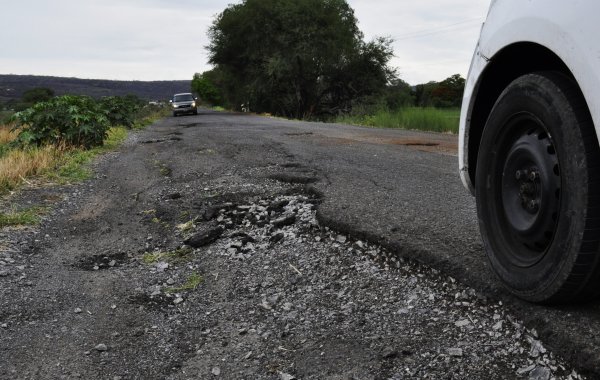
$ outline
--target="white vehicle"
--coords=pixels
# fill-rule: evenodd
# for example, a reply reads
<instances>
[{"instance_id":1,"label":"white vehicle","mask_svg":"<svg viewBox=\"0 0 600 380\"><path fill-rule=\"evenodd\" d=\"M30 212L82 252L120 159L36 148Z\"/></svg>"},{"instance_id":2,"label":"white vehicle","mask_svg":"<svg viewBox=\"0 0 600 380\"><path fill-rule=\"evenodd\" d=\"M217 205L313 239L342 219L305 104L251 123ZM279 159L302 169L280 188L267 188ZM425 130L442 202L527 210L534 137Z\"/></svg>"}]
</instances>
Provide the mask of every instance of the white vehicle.
<instances>
[{"instance_id":1,"label":"white vehicle","mask_svg":"<svg viewBox=\"0 0 600 380\"><path fill-rule=\"evenodd\" d=\"M461 177L465 185L476 197L478 217L484 246L493 270L512 293L531 302L555 303L586 300L599 295L600 288L600 45L597 41L600 31L597 17L600 13L600 0L492 0L488 17L482 29L466 85L461 117L459 154Z\"/></svg>"}]
</instances>

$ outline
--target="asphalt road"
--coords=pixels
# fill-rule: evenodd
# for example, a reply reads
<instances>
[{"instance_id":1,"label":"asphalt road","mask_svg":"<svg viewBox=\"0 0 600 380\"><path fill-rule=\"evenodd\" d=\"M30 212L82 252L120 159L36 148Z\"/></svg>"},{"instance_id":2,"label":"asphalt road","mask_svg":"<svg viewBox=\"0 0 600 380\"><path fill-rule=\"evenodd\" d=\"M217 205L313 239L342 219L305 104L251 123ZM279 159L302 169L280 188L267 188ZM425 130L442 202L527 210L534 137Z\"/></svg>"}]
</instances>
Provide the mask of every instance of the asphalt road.
<instances>
[{"instance_id":1,"label":"asphalt road","mask_svg":"<svg viewBox=\"0 0 600 380\"><path fill-rule=\"evenodd\" d=\"M249 115L203 111L197 116L168 118L150 127L117 154L104 157L97 164L98 179L71 189L35 188L22 192L14 202L22 205L37 204L41 199L53 204L54 210L38 231L19 230L0 233L1 249L7 247L8 256L0 256L0 342L0 374L15 373L14 378L69 378L92 373L101 379L97 368L128 370L145 374L147 378L165 378L164 374L183 365L177 358L193 355L191 342L205 342L220 320L200 329L180 328L206 322L198 317L213 318L210 312L190 310L183 316L172 313L173 298L157 302L148 291L160 281L169 282L161 270L150 273L141 261L142 254L179 247L183 240L171 229L184 215L205 210L206 199L220 196L219 192L235 188L237 196L262 196L265 200L286 189L271 189L265 181L304 187L320 198L316 214L320 223L349 236L386 247L393 254L426 264L502 303L540 337L545 344L591 378L600 378L600 304L552 308L527 304L508 295L487 268L477 225L474 200L462 186L457 171L456 136L293 121ZM224 274L220 277L229 287L214 288L210 299L218 303L231 298L233 311L238 303L235 273ZM120 342L117 350L100 345L108 340ZM247 178L257 179L254 184L246 183Z\"/></svg>"},{"instance_id":2,"label":"asphalt road","mask_svg":"<svg viewBox=\"0 0 600 380\"><path fill-rule=\"evenodd\" d=\"M528 326L537 330L544 342L585 371L593 371L600 379L600 303L594 302L586 305L559 307L538 306L523 302L509 295L488 268L478 229L474 198L463 188L459 178L456 151L456 136L396 130L370 129L350 126L300 122L246 115L208 113L195 118L176 119L179 125L204 128L203 133L208 134L213 142L220 141L230 145L239 154L247 145L268 142L271 149L287 156L290 163L298 163L309 172L294 173L292 169L290 176L307 177L324 199L318 211L319 220L341 231L380 243L402 256L411 258L456 277L466 284L507 303Z\"/></svg>"}]
</instances>

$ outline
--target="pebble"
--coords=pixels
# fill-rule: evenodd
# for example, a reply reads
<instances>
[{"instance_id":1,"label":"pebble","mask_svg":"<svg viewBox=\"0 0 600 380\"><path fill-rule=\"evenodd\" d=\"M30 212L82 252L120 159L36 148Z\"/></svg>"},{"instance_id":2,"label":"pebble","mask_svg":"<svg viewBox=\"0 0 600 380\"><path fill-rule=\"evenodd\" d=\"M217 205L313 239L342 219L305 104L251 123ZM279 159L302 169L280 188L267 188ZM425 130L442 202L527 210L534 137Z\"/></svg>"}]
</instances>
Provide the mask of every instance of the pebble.
<instances>
[{"instance_id":1,"label":"pebble","mask_svg":"<svg viewBox=\"0 0 600 380\"><path fill-rule=\"evenodd\" d=\"M470 321L465 319L466 320L462 320L455 322L455 326L458 327L464 327L472 323Z\"/></svg>"},{"instance_id":2,"label":"pebble","mask_svg":"<svg viewBox=\"0 0 600 380\"><path fill-rule=\"evenodd\" d=\"M184 300L184 299L180 297L176 298L173 302L173 304L177 305L185 301Z\"/></svg>"},{"instance_id":3,"label":"pebble","mask_svg":"<svg viewBox=\"0 0 600 380\"><path fill-rule=\"evenodd\" d=\"M276 228L280 228L294 224L296 221L296 216L294 215L291 215L283 217L274 220L270 223Z\"/></svg>"},{"instance_id":4,"label":"pebble","mask_svg":"<svg viewBox=\"0 0 600 380\"><path fill-rule=\"evenodd\" d=\"M158 262L155 266L158 271L161 272L162 272L169 268L169 263L165 262Z\"/></svg>"},{"instance_id":5,"label":"pebble","mask_svg":"<svg viewBox=\"0 0 600 380\"><path fill-rule=\"evenodd\" d=\"M221 371L219 367L213 367L211 373L215 376L219 376L221 373Z\"/></svg>"},{"instance_id":6,"label":"pebble","mask_svg":"<svg viewBox=\"0 0 600 380\"><path fill-rule=\"evenodd\" d=\"M82 309L80 308L75 308L74 311L74 313L78 314L82 313Z\"/></svg>"},{"instance_id":7,"label":"pebble","mask_svg":"<svg viewBox=\"0 0 600 380\"><path fill-rule=\"evenodd\" d=\"M295 380L298 379L294 376L286 373L280 372L279 373L280 380Z\"/></svg>"},{"instance_id":8,"label":"pebble","mask_svg":"<svg viewBox=\"0 0 600 380\"><path fill-rule=\"evenodd\" d=\"M457 357L462 357L463 355L463 350L460 348L450 348L448 349L448 353L450 356Z\"/></svg>"},{"instance_id":9,"label":"pebble","mask_svg":"<svg viewBox=\"0 0 600 380\"><path fill-rule=\"evenodd\" d=\"M101 344L96 345L94 348L95 350L100 352L104 352L108 350L108 347L104 344L101 343Z\"/></svg>"},{"instance_id":10,"label":"pebble","mask_svg":"<svg viewBox=\"0 0 600 380\"><path fill-rule=\"evenodd\" d=\"M521 376L527 373L529 373L533 371L536 367L535 365L531 365L529 366L523 367L518 369L517 371L517 375Z\"/></svg>"},{"instance_id":11,"label":"pebble","mask_svg":"<svg viewBox=\"0 0 600 380\"><path fill-rule=\"evenodd\" d=\"M551 376L551 370L545 367L536 367L529 375L529 380L549 380Z\"/></svg>"}]
</instances>

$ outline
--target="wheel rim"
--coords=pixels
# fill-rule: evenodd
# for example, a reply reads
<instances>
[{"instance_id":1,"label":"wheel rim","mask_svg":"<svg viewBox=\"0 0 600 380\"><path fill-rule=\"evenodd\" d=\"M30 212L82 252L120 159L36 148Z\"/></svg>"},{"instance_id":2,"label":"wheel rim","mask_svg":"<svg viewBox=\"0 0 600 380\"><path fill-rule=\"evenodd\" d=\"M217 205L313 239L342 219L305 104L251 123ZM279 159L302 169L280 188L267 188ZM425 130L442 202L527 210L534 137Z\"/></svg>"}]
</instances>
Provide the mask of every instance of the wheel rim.
<instances>
[{"instance_id":1,"label":"wheel rim","mask_svg":"<svg viewBox=\"0 0 600 380\"><path fill-rule=\"evenodd\" d=\"M509 245L507 259L514 265L520 267L531 267L543 258L554 239L560 207L561 195L561 176L559 163L555 147L547 130L541 121L531 114L514 115L506 124L499 142L499 147L507 147L499 155L494 173L498 173L494 188L500 186L501 196L496 198L496 203L504 212L500 214L499 226Z\"/></svg>"}]
</instances>

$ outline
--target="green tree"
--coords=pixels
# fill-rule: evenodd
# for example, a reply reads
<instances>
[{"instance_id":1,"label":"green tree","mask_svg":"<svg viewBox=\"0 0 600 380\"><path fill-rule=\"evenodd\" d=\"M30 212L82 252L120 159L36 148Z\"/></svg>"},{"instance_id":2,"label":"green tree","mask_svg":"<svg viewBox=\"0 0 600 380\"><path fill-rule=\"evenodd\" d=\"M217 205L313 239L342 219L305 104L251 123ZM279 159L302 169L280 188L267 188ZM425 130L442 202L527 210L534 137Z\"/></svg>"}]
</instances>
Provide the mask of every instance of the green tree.
<instances>
[{"instance_id":1,"label":"green tree","mask_svg":"<svg viewBox=\"0 0 600 380\"><path fill-rule=\"evenodd\" d=\"M16 101L13 106L16 111L22 111L36 104L36 103L48 101L54 97L54 92L52 89L43 87L38 87L29 89L23 92L20 101Z\"/></svg>"},{"instance_id":2,"label":"green tree","mask_svg":"<svg viewBox=\"0 0 600 380\"><path fill-rule=\"evenodd\" d=\"M219 106L223 106L223 101L221 92L219 88L221 82L220 79L220 72L216 69L208 71L201 74L195 73L191 84L192 90L195 93L200 97L200 101L206 102L212 105Z\"/></svg>"},{"instance_id":3,"label":"green tree","mask_svg":"<svg viewBox=\"0 0 600 380\"><path fill-rule=\"evenodd\" d=\"M385 103L389 110L397 110L403 107L413 105L415 100L412 88L409 84L404 81L400 79L395 79L387 86L385 94Z\"/></svg>"},{"instance_id":4,"label":"green tree","mask_svg":"<svg viewBox=\"0 0 600 380\"><path fill-rule=\"evenodd\" d=\"M208 47L211 61L221 74L221 89L227 103L235 105L250 102L253 109L298 118L306 118L335 114L349 109L356 101L382 92L395 74L387 65L393 53L390 47L390 40L381 38L371 42L364 42L352 9L345 0L245 0L241 3L231 5L216 17L209 31L210 43Z\"/></svg>"},{"instance_id":5,"label":"green tree","mask_svg":"<svg viewBox=\"0 0 600 380\"><path fill-rule=\"evenodd\" d=\"M43 87L34 88L24 91L22 98L22 102L34 104L40 102L47 101L54 97L54 92L52 89Z\"/></svg>"},{"instance_id":6,"label":"green tree","mask_svg":"<svg viewBox=\"0 0 600 380\"><path fill-rule=\"evenodd\" d=\"M447 107L460 107L465 85L465 79L459 74L455 74L440 82L430 82L416 86L415 95L415 105L425 107L436 107L440 108Z\"/></svg>"}]
</instances>

